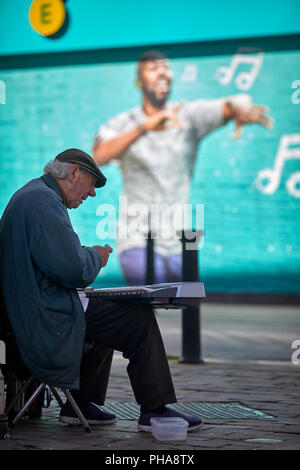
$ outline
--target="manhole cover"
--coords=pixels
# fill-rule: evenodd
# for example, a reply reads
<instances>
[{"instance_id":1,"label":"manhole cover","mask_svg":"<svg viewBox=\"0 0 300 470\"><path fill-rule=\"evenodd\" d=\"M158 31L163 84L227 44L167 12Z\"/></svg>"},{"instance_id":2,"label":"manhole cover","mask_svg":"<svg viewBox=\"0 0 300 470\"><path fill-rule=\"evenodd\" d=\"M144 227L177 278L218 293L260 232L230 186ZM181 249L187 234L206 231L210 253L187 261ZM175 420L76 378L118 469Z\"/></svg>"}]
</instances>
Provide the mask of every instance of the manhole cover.
<instances>
[{"instance_id":1,"label":"manhole cover","mask_svg":"<svg viewBox=\"0 0 300 470\"><path fill-rule=\"evenodd\" d=\"M180 403L172 404L171 407L180 412L182 412L188 415L197 415L207 419L272 419L273 417L258 410L246 407L237 402L224 403L218 402L182 402ZM114 413L120 419L138 419L140 414L140 407L134 402L127 402L107 401L103 407L106 411Z\"/></svg>"}]
</instances>

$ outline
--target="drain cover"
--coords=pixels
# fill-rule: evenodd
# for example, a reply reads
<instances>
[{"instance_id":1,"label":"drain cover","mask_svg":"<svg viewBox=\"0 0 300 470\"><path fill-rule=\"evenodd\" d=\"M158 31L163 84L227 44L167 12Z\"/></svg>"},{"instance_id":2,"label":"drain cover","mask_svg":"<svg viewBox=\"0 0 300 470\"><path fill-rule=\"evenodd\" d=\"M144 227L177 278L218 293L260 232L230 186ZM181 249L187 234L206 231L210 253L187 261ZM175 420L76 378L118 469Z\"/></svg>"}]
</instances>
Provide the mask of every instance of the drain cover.
<instances>
[{"instance_id":1,"label":"drain cover","mask_svg":"<svg viewBox=\"0 0 300 470\"><path fill-rule=\"evenodd\" d=\"M182 412L188 415L197 415L207 419L269 419L274 417L269 415L268 415L258 410L246 407L237 402L224 403L218 402L182 402L170 405L177 411ZM127 402L107 401L103 407L106 411L114 413L120 419L139 419L140 407L134 402Z\"/></svg>"}]
</instances>

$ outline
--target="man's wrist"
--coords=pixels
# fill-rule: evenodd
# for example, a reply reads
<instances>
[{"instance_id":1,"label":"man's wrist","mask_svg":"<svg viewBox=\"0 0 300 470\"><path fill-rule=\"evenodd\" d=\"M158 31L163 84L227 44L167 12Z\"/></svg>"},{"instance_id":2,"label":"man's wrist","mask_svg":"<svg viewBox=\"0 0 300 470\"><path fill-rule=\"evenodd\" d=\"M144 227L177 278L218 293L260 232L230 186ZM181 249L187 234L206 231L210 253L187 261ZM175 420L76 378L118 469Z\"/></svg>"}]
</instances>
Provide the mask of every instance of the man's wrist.
<instances>
[{"instance_id":1,"label":"man's wrist","mask_svg":"<svg viewBox=\"0 0 300 470\"><path fill-rule=\"evenodd\" d=\"M141 133L141 135L142 135L147 132L147 130L144 124L145 123L140 122L142 123L137 124L139 125L137 126Z\"/></svg>"},{"instance_id":2,"label":"man's wrist","mask_svg":"<svg viewBox=\"0 0 300 470\"><path fill-rule=\"evenodd\" d=\"M235 113L234 112L234 108L233 104L229 101L226 101L224 104L223 109L223 113L225 121L227 121L234 118Z\"/></svg>"}]
</instances>

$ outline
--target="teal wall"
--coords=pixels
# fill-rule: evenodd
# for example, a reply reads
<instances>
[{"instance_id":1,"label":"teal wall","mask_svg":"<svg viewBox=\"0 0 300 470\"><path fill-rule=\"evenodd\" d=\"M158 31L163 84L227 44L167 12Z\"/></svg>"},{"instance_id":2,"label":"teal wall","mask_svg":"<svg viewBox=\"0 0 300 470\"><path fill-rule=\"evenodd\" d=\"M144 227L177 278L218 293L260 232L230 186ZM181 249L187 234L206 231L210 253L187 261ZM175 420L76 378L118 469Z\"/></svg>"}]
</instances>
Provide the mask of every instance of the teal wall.
<instances>
[{"instance_id":1,"label":"teal wall","mask_svg":"<svg viewBox=\"0 0 300 470\"><path fill-rule=\"evenodd\" d=\"M164 44L262 36L292 34L300 32L300 0L254 0L246 2L238 0L216 0L212 2L197 0L153 0L149 2L116 0L112 2L100 0L66 0L65 5L69 20L67 31L58 39L50 39L37 34L31 27L28 20L28 12L33 0L0 0L0 55L49 52L124 47L154 44Z\"/></svg>"},{"instance_id":2,"label":"teal wall","mask_svg":"<svg viewBox=\"0 0 300 470\"><path fill-rule=\"evenodd\" d=\"M238 142L230 139L234 129L232 123L208 136L202 143L195 170L191 191L191 202L205 204L205 241L201 253L200 273L208 291L231 292L300 292L300 183L289 194L285 183L300 170L300 93L291 86L300 76L300 52L296 50L274 51L264 53L259 73L248 90L239 89L236 79L242 71L249 71L249 65L241 66L227 85L222 85L215 76L219 68L230 64L234 54L198 55L194 53L189 57L172 58L171 63L174 73L173 100L221 97L241 92L249 92L255 103L268 105L275 120L274 130L269 131L257 125L247 126ZM40 175L45 164L59 152L69 147L78 147L90 152L94 135L99 125L117 113L129 109L140 102L139 92L134 86L136 64L132 59L119 62L94 63L82 65L53 66L0 71L0 79L6 86L6 104L0 104L0 212L1 214L12 194L30 179ZM70 211L73 224L83 244L90 245L98 242L96 232L100 218L96 212L100 203L112 203L117 209L122 180L118 166L108 165L102 169L109 181L104 190L98 190L97 197L86 201L77 211ZM259 171L273 167L282 136L296 136L291 148L294 156L285 162L278 187L273 194L265 194L254 184ZM115 253L111 258L110 269L104 269L94 285L117 285L123 283L118 257ZM114 239L106 241L114 246Z\"/></svg>"}]
</instances>

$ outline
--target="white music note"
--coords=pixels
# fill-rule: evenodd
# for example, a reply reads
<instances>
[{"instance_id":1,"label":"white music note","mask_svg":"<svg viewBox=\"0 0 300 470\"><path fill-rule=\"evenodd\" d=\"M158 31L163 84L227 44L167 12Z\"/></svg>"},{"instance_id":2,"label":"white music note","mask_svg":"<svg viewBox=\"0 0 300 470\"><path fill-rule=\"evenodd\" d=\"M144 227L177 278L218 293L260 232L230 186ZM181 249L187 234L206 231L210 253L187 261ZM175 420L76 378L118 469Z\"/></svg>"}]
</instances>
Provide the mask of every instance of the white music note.
<instances>
[{"instance_id":1,"label":"white music note","mask_svg":"<svg viewBox=\"0 0 300 470\"><path fill-rule=\"evenodd\" d=\"M182 81L187 82L195 82L197 78L198 70L196 65L192 64L187 64L184 69L181 79Z\"/></svg>"},{"instance_id":2,"label":"white music note","mask_svg":"<svg viewBox=\"0 0 300 470\"><path fill-rule=\"evenodd\" d=\"M234 55L229 66L228 67L224 66L218 68L216 76L217 80L223 85L226 85L230 83L238 66L242 64L248 64L252 65L250 72L243 72L238 75L235 80L237 87L241 90L249 90L253 84L257 76L262 64L263 58L264 53L259 53L255 55L243 54L238 54Z\"/></svg>"},{"instance_id":3,"label":"white music note","mask_svg":"<svg viewBox=\"0 0 300 470\"><path fill-rule=\"evenodd\" d=\"M289 135L283 135L280 140L279 146L275 158L273 168L266 168L260 171L259 172L255 181L256 186L263 194L274 194L279 185L285 161L292 159L300 159L300 134L293 134ZM300 187L298 190L296 185L300 183L300 170L292 174L286 182L286 186L288 193L296 198L300 198ZM299 145L295 148L291 148L290 145ZM267 184L262 183L263 180L268 180Z\"/></svg>"}]
</instances>

